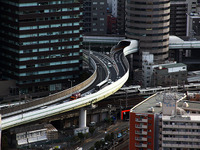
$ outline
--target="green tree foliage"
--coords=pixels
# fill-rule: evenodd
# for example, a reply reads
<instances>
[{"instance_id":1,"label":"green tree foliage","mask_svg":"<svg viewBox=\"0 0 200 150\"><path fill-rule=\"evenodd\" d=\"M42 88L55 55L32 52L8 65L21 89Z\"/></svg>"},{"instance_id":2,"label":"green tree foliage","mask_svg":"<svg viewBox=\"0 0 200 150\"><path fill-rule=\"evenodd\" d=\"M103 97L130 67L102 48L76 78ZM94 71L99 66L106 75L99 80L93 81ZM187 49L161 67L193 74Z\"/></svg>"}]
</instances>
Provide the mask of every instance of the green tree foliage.
<instances>
[{"instance_id":1,"label":"green tree foliage","mask_svg":"<svg viewBox=\"0 0 200 150\"><path fill-rule=\"evenodd\" d=\"M98 141L95 143L95 147L97 150L100 149L101 145L101 143L102 142Z\"/></svg>"},{"instance_id":2,"label":"green tree foliage","mask_svg":"<svg viewBox=\"0 0 200 150\"><path fill-rule=\"evenodd\" d=\"M95 128L94 127L90 127L89 130L90 133L93 134L95 130Z\"/></svg>"},{"instance_id":3,"label":"green tree foliage","mask_svg":"<svg viewBox=\"0 0 200 150\"><path fill-rule=\"evenodd\" d=\"M78 133L78 137L82 140L84 139L84 134L82 133Z\"/></svg>"},{"instance_id":4,"label":"green tree foliage","mask_svg":"<svg viewBox=\"0 0 200 150\"><path fill-rule=\"evenodd\" d=\"M88 150L94 150L94 146L93 146Z\"/></svg>"}]
</instances>

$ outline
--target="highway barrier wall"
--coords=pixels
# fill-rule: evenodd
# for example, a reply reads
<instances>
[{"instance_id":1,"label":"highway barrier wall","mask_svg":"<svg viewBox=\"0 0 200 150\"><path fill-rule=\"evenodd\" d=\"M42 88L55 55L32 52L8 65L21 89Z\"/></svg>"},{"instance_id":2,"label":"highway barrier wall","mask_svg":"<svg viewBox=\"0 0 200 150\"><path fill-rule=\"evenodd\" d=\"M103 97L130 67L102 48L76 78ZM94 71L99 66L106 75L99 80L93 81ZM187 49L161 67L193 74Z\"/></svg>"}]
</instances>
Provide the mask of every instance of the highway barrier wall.
<instances>
[{"instance_id":1,"label":"highway barrier wall","mask_svg":"<svg viewBox=\"0 0 200 150\"><path fill-rule=\"evenodd\" d=\"M51 102L57 101L66 97L69 97L73 92L82 90L84 89L93 83L96 78L97 74L97 68L96 64L92 58L91 59L91 66L93 67L94 71L93 73L88 79L77 85L72 87L72 88L67 89L51 95L41 98L28 102L27 103L16 106L15 106L5 109L0 110L0 113L3 117L9 115L13 115L13 114L21 112L23 110L28 110L28 108L41 106L41 107ZM86 59L85 57L84 59Z\"/></svg>"}]
</instances>

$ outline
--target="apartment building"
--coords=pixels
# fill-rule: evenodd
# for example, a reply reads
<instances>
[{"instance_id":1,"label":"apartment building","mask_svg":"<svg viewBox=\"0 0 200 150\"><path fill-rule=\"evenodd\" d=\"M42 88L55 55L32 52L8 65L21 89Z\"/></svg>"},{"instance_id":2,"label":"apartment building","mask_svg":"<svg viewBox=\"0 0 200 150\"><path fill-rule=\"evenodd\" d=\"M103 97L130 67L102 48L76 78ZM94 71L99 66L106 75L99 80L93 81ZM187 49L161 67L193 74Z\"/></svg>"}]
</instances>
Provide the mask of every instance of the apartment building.
<instances>
[{"instance_id":1,"label":"apartment building","mask_svg":"<svg viewBox=\"0 0 200 150\"><path fill-rule=\"evenodd\" d=\"M158 93L151 96L131 109L130 114L130 135L129 148L132 150L155 150L153 149L160 150L179 150L189 149L198 150L200 147L200 140L199 142L200 134L200 103L196 101L190 101L186 100L186 95L182 93L170 92L164 92L162 93Z\"/></svg>"},{"instance_id":2,"label":"apartment building","mask_svg":"<svg viewBox=\"0 0 200 150\"><path fill-rule=\"evenodd\" d=\"M166 150L169 149L175 150L180 149L199 149L200 147L200 140L199 142L200 136L200 116L190 115L173 116L169 115L171 116L163 116L162 119L162 149Z\"/></svg>"}]
</instances>

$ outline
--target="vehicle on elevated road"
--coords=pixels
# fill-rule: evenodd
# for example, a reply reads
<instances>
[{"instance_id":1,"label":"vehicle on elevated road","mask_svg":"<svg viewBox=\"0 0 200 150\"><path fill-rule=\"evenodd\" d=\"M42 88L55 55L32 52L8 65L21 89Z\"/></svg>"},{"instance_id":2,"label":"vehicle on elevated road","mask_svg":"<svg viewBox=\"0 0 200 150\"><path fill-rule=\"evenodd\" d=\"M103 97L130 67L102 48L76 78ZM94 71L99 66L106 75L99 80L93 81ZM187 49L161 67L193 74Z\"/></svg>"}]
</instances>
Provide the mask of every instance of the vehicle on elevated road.
<instances>
[{"instance_id":1,"label":"vehicle on elevated road","mask_svg":"<svg viewBox=\"0 0 200 150\"><path fill-rule=\"evenodd\" d=\"M70 100L74 100L81 97L81 93L77 92L79 93L75 93L71 95Z\"/></svg>"},{"instance_id":2,"label":"vehicle on elevated road","mask_svg":"<svg viewBox=\"0 0 200 150\"><path fill-rule=\"evenodd\" d=\"M101 89L101 88L106 86L108 83L108 82L109 81L105 80L101 82L97 85L96 84L95 90L97 91Z\"/></svg>"}]
</instances>

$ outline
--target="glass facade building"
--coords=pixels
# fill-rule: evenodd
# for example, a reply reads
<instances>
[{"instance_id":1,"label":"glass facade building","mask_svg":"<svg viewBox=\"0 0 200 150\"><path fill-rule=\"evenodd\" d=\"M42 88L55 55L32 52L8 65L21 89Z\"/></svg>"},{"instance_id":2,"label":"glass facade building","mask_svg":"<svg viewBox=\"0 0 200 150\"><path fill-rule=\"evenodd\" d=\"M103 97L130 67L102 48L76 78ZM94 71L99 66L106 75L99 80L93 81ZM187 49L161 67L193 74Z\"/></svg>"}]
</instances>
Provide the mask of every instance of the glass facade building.
<instances>
[{"instance_id":1,"label":"glass facade building","mask_svg":"<svg viewBox=\"0 0 200 150\"><path fill-rule=\"evenodd\" d=\"M78 78L82 69L82 21L81 23L82 15L82 2L79 0L19 0L0 0L1 20L0 24L1 28L0 32L1 34L0 39L1 43L0 64L1 69L4 79L13 79L17 81L17 85L19 88L20 92L27 93L32 93L46 91L52 91L64 89L69 83L68 79L74 79Z\"/></svg>"}]
</instances>

